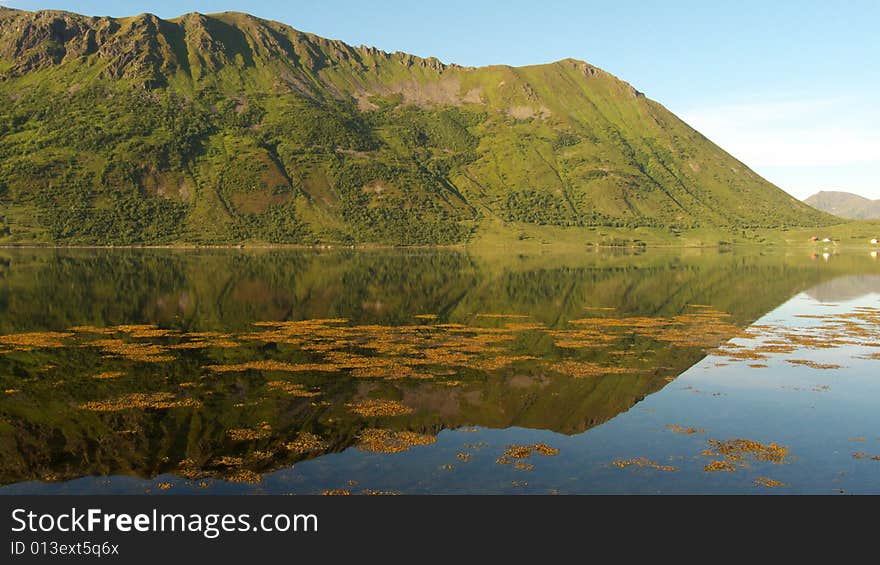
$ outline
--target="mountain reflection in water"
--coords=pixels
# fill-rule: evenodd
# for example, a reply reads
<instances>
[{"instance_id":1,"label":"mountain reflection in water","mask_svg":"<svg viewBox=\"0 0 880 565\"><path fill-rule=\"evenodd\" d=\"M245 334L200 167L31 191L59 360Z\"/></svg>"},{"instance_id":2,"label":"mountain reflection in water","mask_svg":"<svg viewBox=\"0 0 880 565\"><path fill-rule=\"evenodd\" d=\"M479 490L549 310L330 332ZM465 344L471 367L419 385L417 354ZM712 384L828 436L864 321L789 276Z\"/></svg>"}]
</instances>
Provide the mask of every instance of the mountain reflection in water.
<instances>
[{"instance_id":1,"label":"mountain reflection in water","mask_svg":"<svg viewBox=\"0 0 880 565\"><path fill-rule=\"evenodd\" d=\"M560 445L585 436L601 437L602 424L625 412L713 354L718 371L739 360L766 367L766 357L745 357L735 340L756 338L746 328L795 296L856 300L878 289L878 264L869 257L841 255L820 263L802 255L722 253L712 251L503 256L444 251L4 250L0 252L0 479L9 492L140 492L148 491L271 492L371 491L379 487L359 484L369 465L386 467L381 492L519 492L534 484L586 492ZM679 468L668 459L621 452L605 462L610 470L627 474L629 488L608 485L610 490L651 490L650 474ZM640 444L658 434L633 430L615 440ZM811 344L802 341L796 348L764 343L762 352L789 353ZM701 436L696 427L661 428L688 438ZM723 453L752 444L715 445ZM791 334L777 332L775 340L792 340ZM466 480L455 471L471 468ZM732 464L719 454L718 466ZM850 323L875 323L865 317Z\"/></svg>"}]
</instances>

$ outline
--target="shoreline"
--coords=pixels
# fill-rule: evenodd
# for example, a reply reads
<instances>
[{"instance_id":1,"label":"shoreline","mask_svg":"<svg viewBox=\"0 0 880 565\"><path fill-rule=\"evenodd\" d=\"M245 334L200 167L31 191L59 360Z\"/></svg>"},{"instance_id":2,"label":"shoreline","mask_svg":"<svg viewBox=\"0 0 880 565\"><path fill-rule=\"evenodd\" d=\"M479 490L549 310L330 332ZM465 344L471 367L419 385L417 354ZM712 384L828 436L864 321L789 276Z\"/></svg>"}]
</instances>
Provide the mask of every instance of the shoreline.
<instances>
[{"instance_id":1,"label":"shoreline","mask_svg":"<svg viewBox=\"0 0 880 565\"><path fill-rule=\"evenodd\" d=\"M880 245L843 243L818 244L809 242L801 244L770 242L766 243L746 242L719 244L684 244L606 245L587 243L580 247L567 243L555 243L527 244L517 249L502 245L459 244L453 245L385 245L381 244L359 245L344 245L250 244L207 245L191 244L144 245L99 245L81 244L73 245L51 244L0 244L0 250L32 249L59 250L65 249L76 250L237 250L241 251L256 250L337 251L341 250L354 251L389 250L501 250L515 252L542 250L565 250L570 251L579 249L586 252L597 249L610 250L626 250L645 251L651 249L680 250L695 249L740 249L744 248L777 249L811 249L825 251L831 249L880 251Z\"/></svg>"}]
</instances>

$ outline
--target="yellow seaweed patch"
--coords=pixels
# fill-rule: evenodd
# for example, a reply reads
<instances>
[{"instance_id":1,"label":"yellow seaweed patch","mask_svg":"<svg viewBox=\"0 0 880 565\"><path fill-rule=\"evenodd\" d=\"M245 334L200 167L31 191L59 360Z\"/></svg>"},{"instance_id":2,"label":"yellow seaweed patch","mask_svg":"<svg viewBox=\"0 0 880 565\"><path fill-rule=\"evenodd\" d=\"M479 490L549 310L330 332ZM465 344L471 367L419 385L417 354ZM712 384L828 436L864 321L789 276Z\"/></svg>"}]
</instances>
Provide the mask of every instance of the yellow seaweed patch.
<instances>
[{"instance_id":1,"label":"yellow seaweed patch","mask_svg":"<svg viewBox=\"0 0 880 565\"><path fill-rule=\"evenodd\" d=\"M314 327L324 326L334 324L343 324L349 321L345 318L333 318L331 319L313 319L294 321L272 321L256 322L252 325L260 327L277 327L295 331L304 329L307 330Z\"/></svg>"},{"instance_id":2,"label":"yellow seaweed patch","mask_svg":"<svg viewBox=\"0 0 880 565\"><path fill-rule=\"evenodd\" d=\"M430 320L434 320L438 318L438 315L434 314L418 314L420 315L416 315L413 317L417 319Z\"/></svg>"},{"instance_id":3,"label":"yellow seaweed patch","mask_svg":"<svg viewBox=\"0 0 880 565\"><path fill-rule=\"evenodd\" d=\"M74 334L67 332L32 332L18 334L0 335L0 344L12 347L19 350L25 351L42 348L58 348L66 346L63 340Z\"/></svg>"},{"instance_id":4,"label":"yellow seaweed patch","mask_svg":"<svg viewBox=\"0 0 880 565\"><path fill-rule=\"evenodd\" d=\"M80 333L87 333L103 335L111 335L117 332L112 328L83 325L84 326L76 326L69 328L69 331Z\"/></svg>"},{"instance_id":5,"label":"yellow seaweed patch","mask_svg":"<svg viewBox=\"0 0 880 565\"><path fill-rule=\"evenodd\" d=\"M612 463L615 467L622 468L632 467L643 468L648 468L666 472L673 472L678 470L678 468L673 466L662 465L645 457L637 457L639 458L627 459L618 459L613 461Z\"/></svg>"},{"instance_id":6,"label":"yellow seaweed patch","mask_svg":"<svg viewBox=\"0 0 880 565\"><path fill-rule=\"evenodd\" d=\"M190 342L185 342L177 344L170 345L164 346L168 349L175 350L184 350L201 349L211 347L211 345L209 342L201 341L192 341Z\"/></svg>"},{"instance_id":7,"label":"yellow seaweed patch","mask_svg":"<svg viewBox=\"0 0 880 565\"><path fill-rule=\"evenodd\" d=\"M210 370L217 372L241 372L249 370L266 371L301 372L306 371L333 371L337 370L337 366L330 364L302 363L296 364L271 360L262 360L228 365L211 365L204 367Z\"/></svg>"},{"instance_id":8,"label":"yellow seaweed patch","mask_svg":"<svg viewBox=\"0 0 880 565\"><path fill-rule=\"evenodd\" d=\"M558 455L559 449L547 445L542 443L537 443L532 446L532 449L537 453L543 456L553 456Z\"/></svg>"},{"instance_id":9,"label":"yellow seaweed patch","mask_svg":"<svg viewBox=\"0 0 880 565\"><path fill-rule=\"evenodd\" d=\"M603 375L636 373L637 369L622 367L610 367L591 362L585 362L569 360L550 364L551 369L559 373L576 378L584 378Z\"/></svg>"},{"instance_id":10,"label":"yellow seaweed patch","mask_svg":"<svg viewBox=\"0 0 880 565\"><path fill-rule=\"evenodd\" d=\"M530 360L536 360L537 357L525 355L511 356L498 355L489 359L475 360L468 363L467 366L473 368L485 371L492 371L507 367L515 363Z\"/></svg>"},{"instance_id":11,"label":"yellow seaweed patch","mask_svg":"<svg viewBox=\"0 0 880 565\"><path fill-rule=\"evenodd\" d=\"M303 432L298 435L296 439L285 444L285 448L289 451L298 454L303 454L320 451L327 449L328 444L318 436L314 434L306 432Z\"/></svg>"},{"instance_id":12,"label":"yellow seaweed patch","mask_svg":"<svg viewBox=\"0 0 880 565\"><path fill-rule=\"evenodd\" d=\"M496 463L504 465L515 464L517 460L528 459L534 453L544 456L554 456L559 453L559 449L541 443L530 445L509 445L506 450L499 459L496 460Z\"/></svg>"},{"instance_id":13,"label":"yellow seaweed patch","mask_svg":"<svg viewBox=\"0 0 880 565\"><path fill-rule=\"evenodd\" d=\"M698 429L690 427L684 427L679 425L673 424L667 424L666 427L668 430L674 433L689 435L700 434L705 433L705 429Z\"/></svg>"},{"instance_id":14,"label":"yellow seaweed patch","mask_svg":"<svg viewBox=\"0 0 880 565\"><path fill-rule=\"evenodd\" d=\"M775 443L765 444L751 440L738 438L731 440L723 441L708 439L708 447L701 455L708 457L721 457L721 460L712 461L704 467L704 471L711 472L719 471L730 472L735 471L736 467L748 467L749 461L768 462L774 464L783 464L788 462L789 452L788 448Z\"/></svg>"},{"instance_id":15,"label":"yellow seaweed patch","mask_svg":"<svg viewBox=\"0 0 880 565\"><path fill-rule=\"evenodd\" d=\"M753 481L756 486L762 486L768 488L776 488L785 486L783 482L765 477L758 477Z\"/></svg>"},{"instance_id":16,"label":"yellow seaweed patch","mask_svg":"<svg viewBox=\"0 0 880 565\"><path fill-rule=\"evenodd\" d=\"M476 315L476 318L495 319L525 319L530 317L529 315L521 314L490 313L481 313Z\"/></svg>"},{"instance_id":17,"label":"yellow seaweed patch","mask_svg":"<svg viewBox=\"0 0 880 565\"><path fill-rule=\"evenodd\" d=\"M248 441L264 439L270 436L269 432L262 430L256 430L248 428L227 429L227 436L234 441Z\"/></svg>"},{"instance_id":18,"label":"yellow seaweed patch","mask_svg":"<svg viewBox=\"0 0 880 565\"><path fill-rule=\"evenodd\" d=\"M704 466L704 472L733 472L736 470L734 465L730 461L724 460L713 460Z\"/></svg>"},{"instance_id":19,"label":"yellow seaweed patch","mask_svg":"<svg viewBox=\"0 0 880 565\"><path fill-rule=\"evenodd\" d=\"M100 373L91 376L92 379L105 380L117 378L121 376L125 375L125 373L120 371L108 371Z\"/></svg>"},{"instance_id":20,"label":"yellow seaweed patch","mask_svg":"<svg viewBox=\"0 0 880 565\"><path fill-rule=\"evenodd\" d=\"M157 326L153 324L124 324L122 325L118 325L113 328L118 332L129 333L143 331L148 331L152 330L157 329Z\"/></svg>"},{"instance_id":21,"label":"yellow seaweed patch","mask_svg":"<svg viewBox=\"0 0 880 565\"><path fill-rule=\"evenodd\" d=\"M839 314L815 315L798 315L799 318L818 320L819 324L806 328L792 328L788 326L767 324L753 326L744 331L744 336L751 339L752 343L741 345L726 344L720 351L735 361L747 359L763 359L769 354L789 354L801 349L822 350L851 345L872 347L877 345L876 334L880 327L880 310L869 308L856 308L854 312ZM791 363L818 369L837 369L841 366L794 359ZM738 352L731 351L735 347L739 348Z\"/></svg>"},{"instance_id":22,"label":"yellow seaweed patch","mask_svg":"<svg viewBox=\"0 0 880 565\"><path fill-rule=\"evenodd\" d=\"M107 412L131 409L165 409L185 407L197 407L201 404L193 399L176 399L173 394L166 392L158 392L156 393L134 393L106 400L86 402L78 407L81 409L99 412Z\"/></svg>"},{"instance_id":23,"label":"yellow seaweed patch","mask_svg":"<svg viewBox=\"0 0 880 565\"><path fill-rule=\"evenodd\" d=\"M350 410L360 416L365 417L396 416L410 414L414 412L412 408L407 406L396 400L366 399L345 404Z\"/></svg>"},{"instance_id":24,"label":"yellow seaweed patch","mask_svg":"<svg viewBox=\"0 0 880 565\"><path fill-rule=\"evenodd\" d=\"M310 391L305 389L304 385L297 383L292 383L285 381L271 381L266 384L268 388L282 392L290 396L299 397L315 397L320 395L322 393L315 391Z\"/></svg>"},{"instance_id":25,"label":"yellow seaweed patch","mask_svg":"<svg viewBox=\"0 0 880 565\"><path fill-rule=\"evenodd\" d=\"M245 469L237 469L237 470L223 477L230 482L252 484L258 484L262 481L260 475L252 471Z\"/></svg>"},{"instance_id":26,"label":"yellow seaweed patch","mask_svg":"<svg viewBox=\"0 0 880 565\"><path fill-rule=\"evenodd\" d=\"M359 450L383 453L394 453L406 451L412 447L428 445L432 444L436 442L436 437L429 435L408 431L396 431L385 429L370 428L362 431L358 436L358 442L357 446Z\"/></svg>"},{"instance_id":27,"label":"yellow seaweed patch","mask_svg":"<svg viewBox=\"0 0 880 565\"><path fill-rule=\"evenodd\" d=\"M541 323L506 323L503 328L508 331L520 332L525 331L533 331L545 329L545 325Z\"/></svg>"},{"instance_id":28,"label":"yellow seaweed patch","mask_svg":"<svg viewBox=\"0 0 880 565\"><path fill-rule=\"evenodd\" d=\"M104 339L92 341L86 344L92 346L101 348L106 353L111 356L117 356L130 360L140 362L168 362L176 359L172 356L166 355L167 351L164 347L157 345L150 345L139 343L129 343L119 339Z\"/></svg>"},{"instance_id":29,"label":"yellow seaweed patch","mask_svg":"<svg viewBox=\"0 0 880 565\"><path fill-rule=\"evenodd\" d=\"M791 364L809 367L807 368L829 370L842 368L842 366L835 364L825 364L811 361L807 360L797 359L787 359L786 361Z\"/></svg>"},{"instance_id":30,"label":"yellow seaweed patch","mask_svg":"<svg viewBox=\"0 0 880 565\"><path fill-rule=\"evenodd\" d=\"M139 329L128 332L131 337L135 339L165 337L176 333L171 330L155 328L146 328L144 329Z\"/></svg>"}]
</instances>

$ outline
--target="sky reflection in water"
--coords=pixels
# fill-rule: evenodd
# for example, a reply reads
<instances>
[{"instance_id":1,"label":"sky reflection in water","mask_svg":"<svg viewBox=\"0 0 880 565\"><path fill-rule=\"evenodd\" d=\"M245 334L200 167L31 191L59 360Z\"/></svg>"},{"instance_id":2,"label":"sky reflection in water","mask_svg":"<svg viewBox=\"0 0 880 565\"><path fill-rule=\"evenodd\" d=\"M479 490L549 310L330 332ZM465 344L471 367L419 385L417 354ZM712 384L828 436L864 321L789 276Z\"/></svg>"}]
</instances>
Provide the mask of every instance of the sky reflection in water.
<instances>
[{"instance_id":1,"label":"sky reflection in water","mask_svg":"<svg viewBox=\"0 0 880 565\"><path fill-rule=\"evenodd\" d=\"M388 493L791 493L880 492L880 416L876 414L880 288L877 262L867 256L841 255L819 263L806 256L697 253L598 254L504 258L448 252L378 252L374 253L117 251L63 252L0 252L0 391L1 492L100 493Z\"/></svg>"}]
</instances>

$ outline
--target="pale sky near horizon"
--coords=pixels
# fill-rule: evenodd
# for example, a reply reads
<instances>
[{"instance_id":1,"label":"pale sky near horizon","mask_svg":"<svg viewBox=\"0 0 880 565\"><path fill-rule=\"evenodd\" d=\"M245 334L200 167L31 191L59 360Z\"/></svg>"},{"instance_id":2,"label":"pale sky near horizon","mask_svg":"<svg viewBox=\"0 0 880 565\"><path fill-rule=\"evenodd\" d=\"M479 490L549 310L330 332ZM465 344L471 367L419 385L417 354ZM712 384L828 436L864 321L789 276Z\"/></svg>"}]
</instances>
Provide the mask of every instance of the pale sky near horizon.
<instances>
[{"instance_id":1,"label":"pale sky near horizon","mask_svg":"<svg viewBox=\"0 0 880 565\"><path fill-rule=\"evenodd\" d=\"M304 1L114 0L0 0L0 4L21 9L61 9L91 15L123 16L149 12L168 18L194 11L209 13L233 10L283 22L296 28L357 45L363 44L474 66L498 63L520 65L544 63L568 57L583 59L612 73L661 103L769 180L801 199L819 190L842 190L880 199L880 106L877 102L880 85L880 0L839 0L835 2L808 0L743 0L734 4L691 0L546 1L537 3L518 0L483 2L473 0L358 2L347 0Z\"/></svg>"}]
</instances>

